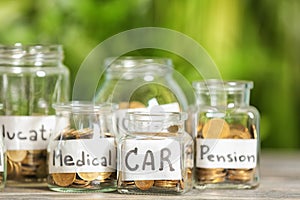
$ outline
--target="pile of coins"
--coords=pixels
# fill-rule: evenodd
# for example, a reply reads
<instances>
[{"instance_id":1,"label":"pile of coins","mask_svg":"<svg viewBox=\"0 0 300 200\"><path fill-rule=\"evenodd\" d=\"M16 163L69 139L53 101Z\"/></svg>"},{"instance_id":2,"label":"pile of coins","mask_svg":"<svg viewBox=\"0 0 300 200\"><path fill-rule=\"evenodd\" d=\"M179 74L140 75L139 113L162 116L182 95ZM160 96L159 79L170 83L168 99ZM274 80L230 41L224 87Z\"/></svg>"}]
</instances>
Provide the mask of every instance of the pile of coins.
<instances>
[{"instance_id":1,"label":"pile of coins","mask_svg":"<svg viewBox=\"0 0 300 200\"><path fill-rule=\"evenodd\" d=\"M240 124L228 124L224 119L216 118L208 120L204 125L199 123L197 131L198 133L198 138L223 139L252 139L257 137L256 129L254 125L251 126L251 130L244 126ZM212 168L214 169L208 168L196 168L196 174L198 181L205 184L210 183L221 183L227 180L239 182L247 182L251 180L254 173L254 169L234 169Z\"/></svg>"},{"instance_id":2,"label":"pile of coins","mask_svg":"<svg viewBox=\"0 0 300 200\"><path fill-rule=\"evenodd\" d=\"M27 182L28 181L44 181L47 176L47 166L46 162L47 152L46 150L7 150L7 173L8 179L12 180L23 181Z\"/></svg>"},{"instance_id":3,"label":"pile of coins","mask_svg":"<svg viewBox=\"0 0 300 200\"><path fill-rule=\"evenodd\" d=\"M83 188L93 188L95 184L96 185L100 185L98 184L101 183L109 182L115 179L114 173L110 172L80 172L76 173L56 173L50 174L49 180L54 186L54 184L61 187Z\"/></svg>"},{"instance_id":4,"label":"pile of coins","mask_svg":"<svg viewBox=\"0 0 300 200\"><path fill-rule=\"evenodd\" d=\"M136 187L137 188L144 191L148 190L152 188L157 189L157 188L172 189L177 190L175 189L179 187L182 189L184 188L184 184L183 180L136 180L134 181L123 181L121 185L119 186L123 187L127 187L125 186L132 188Z\"/></svg>"},{"instance_id":5,"label":"pile of coins","mask_svg":"<svg viewBox=\"0 0 300 200\"><path fill-rule=\"evenodd\" d=\"M116 173L114 172L80 172L74 173L76 172L72 173L53 173L49 175L48 182L49 184L54 185L61 187L80 188L92 189L100 185L100 184L105 185L106 183L110 183L116 180ZM93 130L89 128L86 128L81 130L77 130L70 128L65 128L56 138L56 140L61 140L84 139L91 139L93 136ZM111 137L114 136L110 133L105 133L105 137Z\"/></svg>"}]
</instances>

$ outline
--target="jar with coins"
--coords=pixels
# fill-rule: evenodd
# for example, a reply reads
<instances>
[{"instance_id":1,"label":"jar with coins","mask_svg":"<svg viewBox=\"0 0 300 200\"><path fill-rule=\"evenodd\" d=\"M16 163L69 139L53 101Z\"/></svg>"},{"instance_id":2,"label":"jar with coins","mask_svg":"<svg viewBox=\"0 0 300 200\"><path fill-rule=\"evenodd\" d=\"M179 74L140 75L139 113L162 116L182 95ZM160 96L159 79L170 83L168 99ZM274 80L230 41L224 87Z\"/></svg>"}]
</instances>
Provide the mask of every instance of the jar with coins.
<instances>
[{"instance_id":1,"label":"jar with coins","mask_svg":"<svg viewBox=\"0 0 300 200\"><path fill-rule=\"evenodd\" d=\"M173 77L173 67L172 60L167 58L139 57L121 57L116 59L112 58L107 58L105 61L105 67L107 67L104 83L99 87L98 92L95 98L95 102L110 102L119 104L119 109L117 113L118 121L118 133L121 135L127 131L127 126L124 120L126 112L143 111L155 111L178 112L183 111L187 109L187 101L183 92Z\"/></svg>"},{"instance_id":2,"label":"jar with coins","mask_svg":"<svg viewBox=\"0 0 300 200\"><path fill-rule=\"evenodd\" d=\"M8 185L24 187L29 186L38 186L42 183L46 184L47 170L46 165L47 147L51 130L53 130L55 121L55 112L51 105L54 103L68 101L69 95L69 72L66 66L62 64L63 58L63 50L61 45L25 45L18 44L14 45L0 45L0 115L1 129L7 149L7 171Z\"/></svg>"},{"instance_id":3,"label":"jar with coins","mask_svg":"<svg viewBox=\"0 0 300 200\"><path fill-rule=\"evenodd\" d=\"M186 119L186 113L170 112L155 113L139 112L131 112L127 114L126 120L128 120L128 132L121 137L118 143L118 192L126 194L179 194L187 192L192 188L193 154L194 146L192 137L184 131L184 122Z\"/></svg>"},{"instance_id":4,"label":"jar with coins","mask_svg":"<svg viewBox=\"0 0 300 200\"><path fill-rule=\"evenodd\" d=\"M6 151L5 146L2 135L0 135L0 191L3 191L4 188L6 183L6 159L7 161L6 155Z\"/></svg>"},{"instance_id":5,"label":"jar with coins","mask_svg":"<svg viewBox=\"0 0 300 200\"><path fill-rule=\"evenodd\" d=\"M116 190L116 155L114 110L116 109L115 105L107 104L96 105L89 102L70 102L62 104L55 104L56 114L56 126L50 140L48 148L48 164L49 170L48 181L48 185L51 190L63 192L110 192Z\"/></svg>"},{"instance_id":6,"label":"jar with coins","mask_svg":"<svg viewBox=\"0 0 300 200\"><path fill-rule=\"evenodd\" d=\"M259 185L259 160L260 148L259 129L260 117L259 113L255 107L249 105L250 99L250 91L253 87L253 82L249 81L230 81L209 80L205 81L194 82L193 84L197 97L197 111L194 116L195 120L194 135L196 147L195 164L195 182L194 186L197 188L232 188L241 189L254 188Z\"/></svg>"}]
</instances>

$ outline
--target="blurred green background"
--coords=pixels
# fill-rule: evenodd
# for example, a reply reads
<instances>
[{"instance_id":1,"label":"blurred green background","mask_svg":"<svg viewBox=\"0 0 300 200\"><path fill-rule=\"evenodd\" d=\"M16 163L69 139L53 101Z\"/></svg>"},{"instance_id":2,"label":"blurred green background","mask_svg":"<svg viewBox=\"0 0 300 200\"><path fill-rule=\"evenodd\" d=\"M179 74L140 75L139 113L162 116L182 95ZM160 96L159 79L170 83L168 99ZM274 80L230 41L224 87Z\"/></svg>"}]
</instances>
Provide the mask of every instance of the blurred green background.
<instances>
[{"instance_id":1,"label":"blurred green background","mask_svg":"<svg viewBox=\"0 0 300 200\"><path fill-rule=\"evenodd\" d=\"M72 81L73 82L80 64L92 49L102 41L120 32L133 28L149 26L163 27L179 31L193 38L204 47L216 63L224 79L244 79L253 80L255 85L251 95L251 104L258 108L261 113L261 126L262 148L271 148L300 149L300 14L300 0L155 0L16 0L0 0L0 44L12 44L19 42L26 44L39 43L59 43L64 45L65 55L65 64L70 68ZM161 54L173 57L176 70L180 71L190 82L202 78L192 71L192 67L182 59L164 52L145 51L131 52L135 55Z\"/></svg>"}]
</instances>

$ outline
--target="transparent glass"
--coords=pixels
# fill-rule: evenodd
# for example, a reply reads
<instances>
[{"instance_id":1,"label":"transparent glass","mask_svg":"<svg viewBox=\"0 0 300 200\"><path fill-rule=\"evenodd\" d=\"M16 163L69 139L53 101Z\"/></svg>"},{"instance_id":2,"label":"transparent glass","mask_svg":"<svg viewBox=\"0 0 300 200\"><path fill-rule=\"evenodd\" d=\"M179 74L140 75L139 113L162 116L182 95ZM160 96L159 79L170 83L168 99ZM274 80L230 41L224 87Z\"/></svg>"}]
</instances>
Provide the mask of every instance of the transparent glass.
<instances>
[{"instance_id":1,"label":"transparent glass","mask_svg":"<svg viewBox=\"0 0 300 200\"><path fill-rule=\"evenodd\" d=\"M62 192L110 192L116 190L116 155L114 110L116 109L115 105L109 104L94 105L93 103L85 102L70 102L62 104L55 104L56 114L56 125L54 132L51 136L48 148L48 167L49 171L48 180L48 187L52 190Z\"/></svg>"},{"instance_id":2,"label":"transparent glass","mask_svg":"<svg viewBox=\"0 0 300 200\"><path fill-rule=\"evenodd\" d=\"M196 154L195 161L196 165L194 181L195 179L194 187L202 189L205 188L231 188L244 189L258 187L260 178L259 171L260 143L259 130L260 116L258 110L254 107L249 105L250 99L250 91L253 87L253 83L249 81L229 81L207 80L206 82L202 81L193 83L197 98L196 112L194 115L194 137L196 144Z\"/></svg>"},{"instance_id":3,"label":"transparent glass","mask_svg":"<svg viewBox=\"0 0 300 200\"><path fill-rule=\"evenodd\" d=\"M67 101L69 97L69 72L66 66L62 65L63 57L63 50L61 45L25 45L17 44L13 46L0 46L0 121L3 123L1 127L6 145L7 149L8 177L8 184L12 186L38 186L38 183L46 183L47 172L46 167L46 150L50 132L54 128L55 114L52 104L54 103Z\"/></svg>"},{"instance_id":4,"label":"transparent glass","mask_svg":"<svg viewBox=\"0 0 300 200\"><path fill-rule=\"evenodd\" d=\"M150 110L154 111L163 110L169 112L179 112L187 108L187 101L185 95L172 76L173 70L172 62L170 59L162 58L127 57L122 57L115 60L111 58L106 59L105 64L107 67L104 83L99 88L95 100L97 102L110 102L119 104L118 121L118 133L123 134L127 128L123 121L124 121L125 112L137 110L149 111Z\"/></svg>"},{"instance_id":5,"label":"transparent glass","mask_svg":"<svg viewBox=\"0 0 300 200\"><path fill-rule=\"evenodd\" d=\"M4 191L3 190L6 184L6 177L7 171L6 167L7 165L6 150L2 135L0 135L0 191Z\"/></svg>"},{"instance_id":6,"label":"transparent glass","mask_svg":"<svg viewBox=\"0 0 300 200\"><path fill-rule=\"evenodd\" d=\"M192 137L184 131L184 121L187 117L185 113L171 113L167 112L163 113L155 113L133 112L127 114L128 124L129 131L121 137L118 143L118 192L126 194L180 194L189 191L192 187L193 156L194 148Z\"/></svg>"}]
</instances>

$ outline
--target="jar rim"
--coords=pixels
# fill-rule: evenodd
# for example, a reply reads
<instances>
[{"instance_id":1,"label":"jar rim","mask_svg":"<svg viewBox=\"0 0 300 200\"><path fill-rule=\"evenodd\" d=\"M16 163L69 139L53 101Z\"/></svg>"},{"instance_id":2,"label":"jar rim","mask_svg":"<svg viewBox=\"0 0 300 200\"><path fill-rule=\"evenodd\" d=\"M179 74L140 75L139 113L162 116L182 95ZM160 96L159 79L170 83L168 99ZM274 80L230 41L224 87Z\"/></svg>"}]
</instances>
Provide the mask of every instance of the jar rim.
<instances>
[{"instance_id":1,"label":"jar rim","mask_svg":"<svg viewBox=\"0 0 300 200\"><path fill-rule=\"evenodd\" d=\"M109 113L113 112L117 110L118 106L117 104L109 103L98 103L87 101L68 101L70 102L57 103L52 105L55 110L58 111L63 111L75 113L87 113L85 112L92 113Z\"/></svg>"},{"instance_id":2,"label":"jar rim","mask_svg":"<svg viewBox=\"0 0 300 200\"><path fill-rule=\"evenodd\" d=\"M5 63L5 64L10 61L15 61L19 60L21 61L30 62L40 60L62 60L63 58L63 48L61 44L29 44L27 45L19 43L17 43L13 45L8 45L0 44L0 63ZM15 62L12 64L16 64Z\"/></svg>"},{"instance_id":3,"label":"jar rim","mask_svg":"<svg viewBox=\"0 0 300 200\"><path fill-rule=\"evenodd\" d=\"M160 66L165 68L163 69L167 69L172 70L173 68L173 64L171 59L170 58L160 57L153 57L133 56L126 56L122 57L117 57L119 58L114 57L110 57L105 59L104 63L105 67L108 67L107 71L110 72L120 72L120 70L127 71L138 72L136 68L147 67L154 67L152 66L160 67Z\"/></svg>"},{"instance_id":4,"label":"jar rim","mask_svg":"<svg viewBox=\"0 0 300 200\"><path fill-rule=\"evenodd\" d=\"M131 112L127 112L126 114L126 118L129 120L148 121L160 121L158 122L170 120L183 121L187 119L187 113L185 112L152 112L138 111L135 111Z\"/></svg>"},{"instance_id":5,"label":"jar rim","mask_svg":"<svg viewBox=\"0 0 300 200\"><path fill-rule=\"evenodd\" d=\"M199 81L195 81L192 83L193 87L196 91L206 91L210 90L217 91L236 91L249 90L253 88L253 81L243 80L227 80L211 79L207 79L209 80Z\"/></svg>"}]
</instances>

